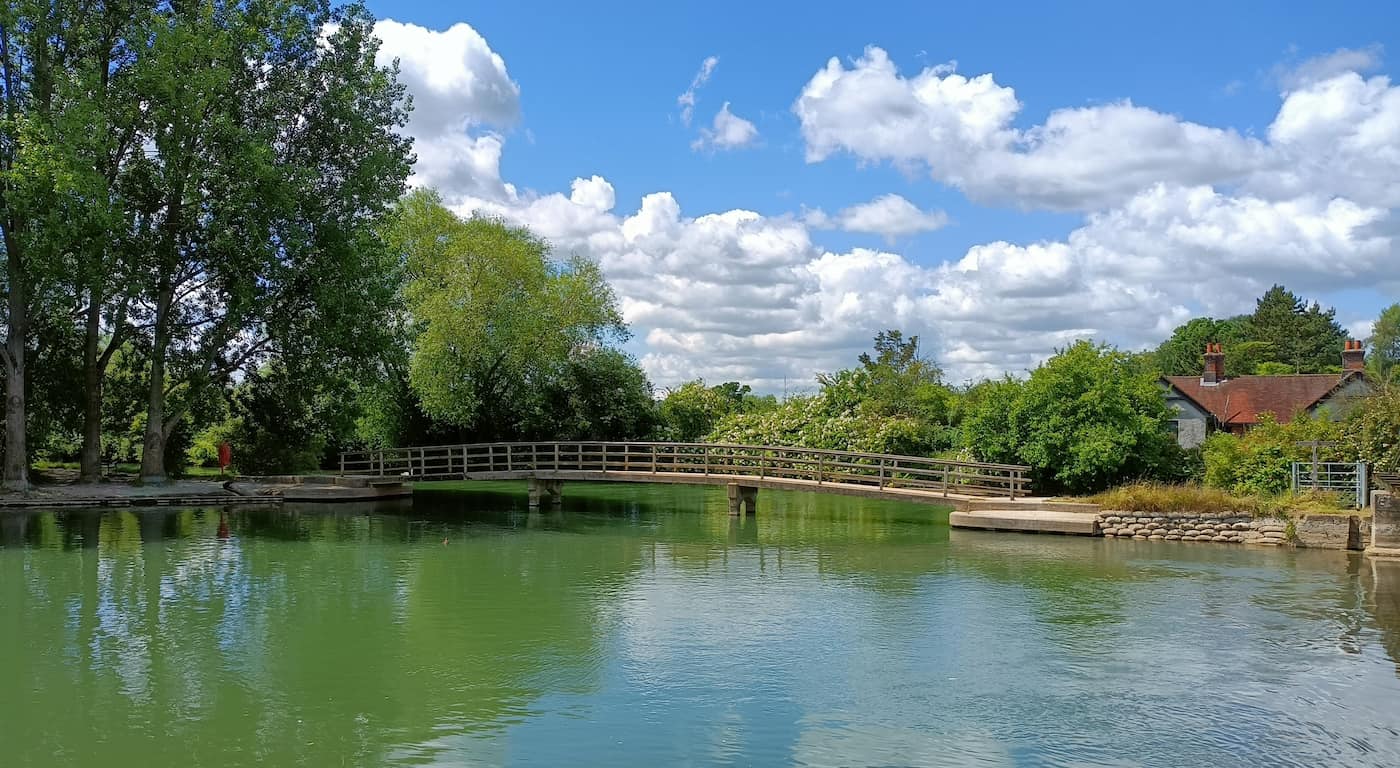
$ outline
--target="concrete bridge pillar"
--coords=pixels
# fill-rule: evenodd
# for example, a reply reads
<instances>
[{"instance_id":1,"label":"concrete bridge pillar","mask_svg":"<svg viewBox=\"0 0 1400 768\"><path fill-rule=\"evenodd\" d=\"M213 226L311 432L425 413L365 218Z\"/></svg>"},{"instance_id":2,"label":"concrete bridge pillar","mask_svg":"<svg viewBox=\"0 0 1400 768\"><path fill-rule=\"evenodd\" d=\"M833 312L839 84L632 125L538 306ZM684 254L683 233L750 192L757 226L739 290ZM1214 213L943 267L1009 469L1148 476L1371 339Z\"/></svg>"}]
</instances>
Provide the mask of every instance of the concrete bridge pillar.
<instances>
[{"instance_id":1,"label":"concrete bridge pillar","mask_svg":"<svg viewBox=\"0 0 1400 768\"><path fill-rule=\"evenodd\" d=\"M1393 493L1378 491L1372 495L1373 503L1372 536L1370 545L1365 552L1371 556L1400 558L1400 498Z\"/></svg>"},{"instance_id":2,"label":"concrete bridge pillar","mask_svg":"<svg viewBox=\"0 0 1400 768\"><path fill-rule=\"evenodd\" d=\"M563 481L555 479L542 479L533 477L528 479L529 508L538 508L541 504L542 496L548 496L553 504L558 505L562 503L562 493Z\"/></svg>"},{"instance_id":3,"label":"concrete bridge pillar","mask_svg":"<svg viewBox=\"0 0 1400 768\"><path fill-rule=\"evenodd\" d=\"M736 483L728 483L726 486L729 510L729 515L740 515L742 510L744 514L752 515L756 513L756 507L758 488L750 486L743 486Z\"/></svg>"}]
</instances>

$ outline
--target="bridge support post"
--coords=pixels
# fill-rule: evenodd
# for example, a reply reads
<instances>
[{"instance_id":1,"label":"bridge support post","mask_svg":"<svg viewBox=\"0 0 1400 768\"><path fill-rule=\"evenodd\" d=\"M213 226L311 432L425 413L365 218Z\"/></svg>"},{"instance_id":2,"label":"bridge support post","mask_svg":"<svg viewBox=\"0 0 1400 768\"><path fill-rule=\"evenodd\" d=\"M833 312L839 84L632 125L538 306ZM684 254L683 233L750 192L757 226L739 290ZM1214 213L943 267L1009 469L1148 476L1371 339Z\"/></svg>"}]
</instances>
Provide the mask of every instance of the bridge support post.
<instances>
[{"instance_id":1,"label":"bridge support post","mask_svg":"<svg viewBox=\"0 0 1400 768\"><path fill-rule=\"evenodd\" d=\"M543 497L548 495L552 504L557 505L562 504L562 493L563 481L555 479L543 479L532 477L528 479L528 487L529 507L533 509L539 508Z\"/></svg>"},{"instance_id":2,"label":"bridge support post","mask_svg":"<svg viewBox=\"0 0 1400 768\"><path fill-rule=\"evenodd\" d=\"M750 486L743 486L736 483L728 483L726 486L728 502L729 514L735 516L742 514L752 515L756 513L756 508L758 488Z\"/></svg>"}]
</instances>

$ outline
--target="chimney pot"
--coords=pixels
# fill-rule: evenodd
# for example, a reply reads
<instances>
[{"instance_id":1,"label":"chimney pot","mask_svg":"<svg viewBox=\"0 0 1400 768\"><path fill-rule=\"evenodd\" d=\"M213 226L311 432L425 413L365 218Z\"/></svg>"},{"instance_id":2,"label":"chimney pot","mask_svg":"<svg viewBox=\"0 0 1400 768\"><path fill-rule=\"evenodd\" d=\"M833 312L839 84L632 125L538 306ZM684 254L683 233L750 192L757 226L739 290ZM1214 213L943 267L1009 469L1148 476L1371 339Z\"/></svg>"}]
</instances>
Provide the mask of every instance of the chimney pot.
<instances>
[{"instance_id":1,"label":"chimney pot","mask_svg":"<svg viewBox=\"0 0 1400 768\"><path fill-rule=\"evenodd\" d=\"M1365 368L1365 352L1364 345L1360 340L1347 339L1342 356L1342 365L1344 373L1363 372Z\"/></svg>"},{"instance_id":2,"label":"chimney pot","mask_svg":"<svg viewBox=\"0 0 1400 768\"><path fill-rule=\"evenodd\" d=\"M1213 386L1225 381L1225 365L1221 343L1208 343L1206 347L1202 379L1202 385Z\"/></svg>"}]
</instances>

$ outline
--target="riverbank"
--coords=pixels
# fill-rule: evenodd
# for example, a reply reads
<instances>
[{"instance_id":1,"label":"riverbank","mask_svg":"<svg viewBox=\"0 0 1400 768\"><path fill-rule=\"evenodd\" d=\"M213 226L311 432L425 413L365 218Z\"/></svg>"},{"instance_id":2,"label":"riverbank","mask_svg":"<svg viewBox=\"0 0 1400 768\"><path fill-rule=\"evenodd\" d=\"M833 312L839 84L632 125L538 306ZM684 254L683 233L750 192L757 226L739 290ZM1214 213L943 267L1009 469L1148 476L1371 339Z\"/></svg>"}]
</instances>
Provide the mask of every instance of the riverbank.
<instances>
[{"instance_id":1,"label":"riverbank","mask_svg":"<svg viewBox=\"0 0 1400 768\"><path fill-rule=\"evenodd\" d=\"M1029 533L1069 534L1118 539L1197 542L1361 551L1372 545L1372 510L1347 510L1313 496L1269 498L1236 497L1214 489L1143 484L1122 487L1087 499L1045 500L1016 509L1003 504L981 502L969 510L950 514L951 527Z\"/></svg>"},{"instance_id":2,"label":"riverbank","mask_svg":"<svg viewBox=\"0 0 1400 768\"><path fill-rule=\"evenodd\" d=\"M157 485L115 481L98 483L56 482L38 485L26 493L0 493L0 509L213 505L278 504L288 501L331 502L369 501L408 497L413 489L399 478L356 477L350 478L321 475L294 476L237 477L230 480L180 479Z\"/></svg>"},{"instance_id":3,"label":"riverbank","mask_svg":"<svg viewBox=\"0 0 1400 768\"><path fill-rule=\"evenodd\" d=\"M1256 518L1240 515L1221 515L1217 513L1182 512L1164 513L1129 511L1104 511L1095 516L1102 537L1170 541L1201 541L1220 543L1347 550L1364 550L1371 542L1370 514L1335 515L1307 514L1292 517L1274 517Z\"/></svg>"},{"instance_id":4,"label":"riverbank","mask_svg":"<svg viewBox=\"0 0 1400 768\"><path fill-rule=\"evenodd\" d=\"M210 480L181 479L160 485L140 485L128 482L112 482L90 483L64 482L37 485L26 493L0 493L0 508L95 507L155 506L219 503L245 503L249 501L270 503L268 499L247 499L224 488L222 481Z\"/></svg>"}]
</instances>

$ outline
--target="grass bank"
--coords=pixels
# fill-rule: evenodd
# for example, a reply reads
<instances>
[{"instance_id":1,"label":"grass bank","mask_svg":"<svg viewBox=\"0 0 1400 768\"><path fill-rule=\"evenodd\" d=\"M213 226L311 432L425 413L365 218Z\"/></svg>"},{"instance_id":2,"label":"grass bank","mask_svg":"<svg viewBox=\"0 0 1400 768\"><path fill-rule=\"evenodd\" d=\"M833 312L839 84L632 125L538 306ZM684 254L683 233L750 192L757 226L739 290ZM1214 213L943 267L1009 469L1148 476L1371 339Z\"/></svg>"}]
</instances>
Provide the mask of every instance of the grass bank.
<instances>
[{"instance_id":1,"label":"grass bank","mask_svg":"<svg viewBox=\"0 0 1400 768\"><path fill-rule=\"evenodd\" d=\"M1218 489L1192 485L1173 485L1157 483L1132 483L1081 499L1110 510L1127 510L1156 513L1193 512L1220 514L1248 514L1255 517L1290 517L1298 515L1352 515L1366 512L1346 505L1337 495L1314 492L1303 494L1283 494L1276 496L1237 495Z\"/></svg>"}]
</instances>

